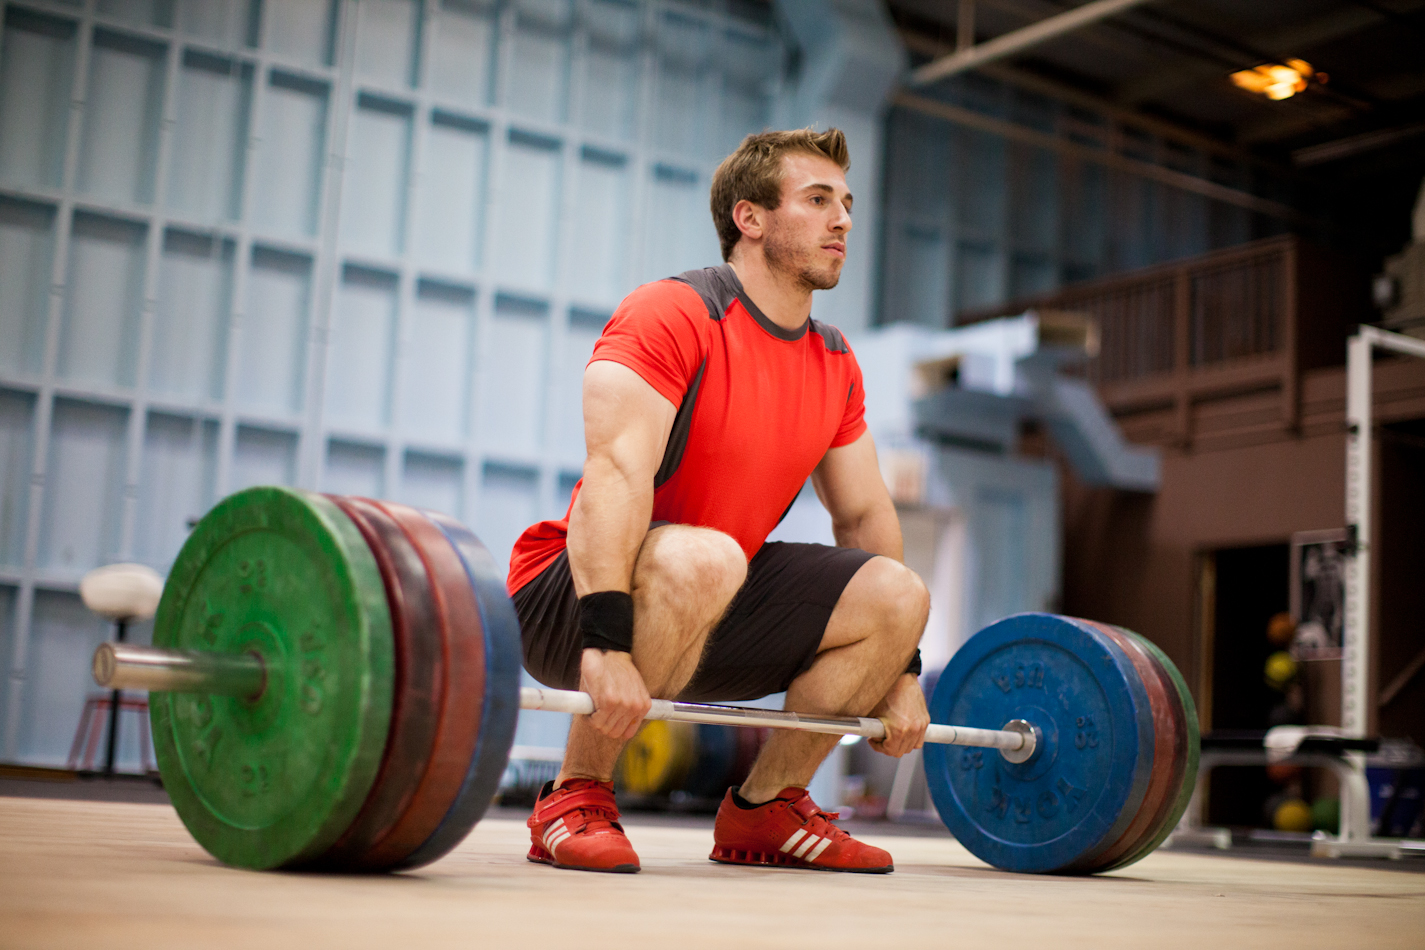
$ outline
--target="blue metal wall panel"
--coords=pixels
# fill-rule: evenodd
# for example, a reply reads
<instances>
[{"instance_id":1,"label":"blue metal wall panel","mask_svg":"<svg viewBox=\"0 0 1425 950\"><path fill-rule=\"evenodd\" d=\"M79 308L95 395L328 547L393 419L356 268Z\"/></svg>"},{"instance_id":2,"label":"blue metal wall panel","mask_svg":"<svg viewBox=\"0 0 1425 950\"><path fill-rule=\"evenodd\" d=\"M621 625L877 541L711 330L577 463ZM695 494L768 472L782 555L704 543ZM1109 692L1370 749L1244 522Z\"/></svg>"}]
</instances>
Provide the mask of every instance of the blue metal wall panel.
<instances>
[{"instance_id":1,"label":"blue metal wall panel","mask_svg":"<svg viewBox=\"0 0 1425 950\"><path fill-rule=\"evenodd\" d=\"M104 634L78 606L72 591L84 569L119 559L169 566L193 520L222 495L256 484L297 484L386 495L443 510L475 526L503 563L519 529L564 510L583 458L579 377L603 322L635 283L720 260L706 204L710 172L726 150L770 121L783 86L788 46L770 22L703 5L659 0L103 0L0 2L0 584L8 634L0 648L0 759L57 762L65 756L86 689L84 665L60 674ZM66 714L37 730L31 719Z\"/></svg>"}]
</instances>

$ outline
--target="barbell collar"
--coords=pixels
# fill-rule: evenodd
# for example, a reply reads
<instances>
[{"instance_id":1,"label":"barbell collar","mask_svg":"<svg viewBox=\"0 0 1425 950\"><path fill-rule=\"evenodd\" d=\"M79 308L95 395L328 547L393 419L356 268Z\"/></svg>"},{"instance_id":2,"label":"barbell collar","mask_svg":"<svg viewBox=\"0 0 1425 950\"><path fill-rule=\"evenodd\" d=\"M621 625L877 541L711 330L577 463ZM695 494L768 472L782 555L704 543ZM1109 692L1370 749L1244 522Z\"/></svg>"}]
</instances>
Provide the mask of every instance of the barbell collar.
<instances>
[{"instance_id":1,"label":"barbell collar","mask_svg":"<svg viewBox=\"0 0 1425 950\"><path fill-rule=\"evenodd\" d=\"M183 652L111 642L99 644L94 654L92 666L94 680L99 686L112 689L130 689L157 692L181 692L254 698L261 694L266 684L266 668L256 653L227 654L211 652Z\"/></svg>"}]
</instances>

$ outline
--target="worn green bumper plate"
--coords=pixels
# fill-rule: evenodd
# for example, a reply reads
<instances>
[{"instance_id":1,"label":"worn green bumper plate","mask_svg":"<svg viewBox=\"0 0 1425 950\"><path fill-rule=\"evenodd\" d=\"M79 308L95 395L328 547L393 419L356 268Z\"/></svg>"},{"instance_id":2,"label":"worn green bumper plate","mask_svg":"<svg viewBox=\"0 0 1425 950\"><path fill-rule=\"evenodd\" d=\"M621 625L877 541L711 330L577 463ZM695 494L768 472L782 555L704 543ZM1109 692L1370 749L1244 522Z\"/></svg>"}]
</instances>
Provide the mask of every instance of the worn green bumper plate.
<instances>
[{"instance_id":1,"label":"worn green bumper plate","mask_svg":"<svg viewBox=\"0 0 1425 950\"><path fill-rule=\"evenodd\" d=\"M325 497L286 488L253 488L223 500L196 526L171 570L155 620L154 645L170 649L257 653L269 674L263 691L256 699L154 692L150 705L156 753L164 784L178 813L197 841L219 860L241 867L268 868L304 862L328 849L351 823L368 793L381 760L390 719L393 682L393 638L381 576L373 556L353 523Z\"/></svg>"}]
</instances>

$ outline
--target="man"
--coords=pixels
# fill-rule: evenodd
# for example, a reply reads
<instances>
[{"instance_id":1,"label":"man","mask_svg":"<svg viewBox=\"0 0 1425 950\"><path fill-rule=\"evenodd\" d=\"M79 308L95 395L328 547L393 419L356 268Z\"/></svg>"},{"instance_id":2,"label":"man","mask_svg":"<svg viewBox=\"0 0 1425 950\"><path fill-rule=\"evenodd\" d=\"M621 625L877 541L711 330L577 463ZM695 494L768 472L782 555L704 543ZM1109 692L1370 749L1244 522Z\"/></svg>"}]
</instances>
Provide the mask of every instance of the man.
<instances>
[{"instance_id":1,"label":"man","mask_svg":"<svg viewBox=\"0 0 1425 950\"><path fill-rule=\"evenodd\" d=\"M920 746L929 719L916 675L929 598L919 578L901 563L902 538L865 423L861 373L840 331L810 319L812 291L836 286L844 262L852 201L844 176L850 161L841 131L766 132L749 137L714 173L710 202L725 264L639 287L622 302L597 342L582 383L587 460L565 520L534 525L515 543L508 584L521 620L526 669L547 686L583 689L593 696L596 712L573 720L560 776L542 790L532 815L530 860L568 868L633 873L641 865L619 822L610 779L618 755L650 707L650 697L737 702L787 690L787 708L814 714L871 715L886 721L888 737L872 745L895 757ZM869 872L892 871L891 855L852 839L812 802L805 788L838 737L774 730L742 787L729 790L715 819L713 861ZM837 546L764 542L809 477L832 518Z\"/></svg>"}]
</instances>

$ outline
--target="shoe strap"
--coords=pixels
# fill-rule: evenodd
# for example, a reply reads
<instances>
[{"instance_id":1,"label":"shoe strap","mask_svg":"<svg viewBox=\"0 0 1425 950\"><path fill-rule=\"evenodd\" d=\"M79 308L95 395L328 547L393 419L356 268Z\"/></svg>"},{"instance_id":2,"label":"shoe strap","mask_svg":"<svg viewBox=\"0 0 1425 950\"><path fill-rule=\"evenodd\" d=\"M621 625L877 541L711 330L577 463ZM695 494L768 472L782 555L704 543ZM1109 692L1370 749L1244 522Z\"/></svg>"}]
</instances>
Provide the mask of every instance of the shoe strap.
<instances>
[{"instance_id":1,"label":"shoe strap","mask_svg":"<svg viewBox=\"0 0 1425 950\"><path fill-rule=\"evenodd\" d=\"M803 824L809 824L819 817L823 820L822 824L828 826L828 830L834 834L846 835L844 831L832 823L840 817L840 812L827 812L818 807L809 794L804 794L800 797L788 802L789 809L796 815L801 818ZM822 831L823 836L827 832Z\"/></svg>"},{"instance_id":2,"label":"shoe strap","mask_svg":"<svg viewBox=\"0 0 1425 950\"><path fill-rule=\"evenodd\" d=\"M543 823L555 820L576 811L586 813L589 818L616 822L620 816L612 796L607 790L598 786L594 786L551 796L551 800L543 801L531 817L531 822Z\"/></svg>"}]
</instances>

